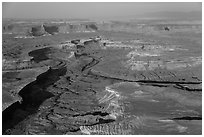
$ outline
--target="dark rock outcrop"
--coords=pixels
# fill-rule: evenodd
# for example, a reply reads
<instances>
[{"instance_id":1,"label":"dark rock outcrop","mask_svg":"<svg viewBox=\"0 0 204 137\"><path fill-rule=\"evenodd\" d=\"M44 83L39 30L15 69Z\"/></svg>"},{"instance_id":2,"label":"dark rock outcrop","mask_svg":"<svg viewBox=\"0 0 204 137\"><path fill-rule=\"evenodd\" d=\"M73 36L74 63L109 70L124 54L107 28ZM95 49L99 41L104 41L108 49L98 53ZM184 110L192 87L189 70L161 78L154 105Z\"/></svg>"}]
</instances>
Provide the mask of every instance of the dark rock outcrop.
<instances>
[{"instance_id":1,"label":"dark rock outcrop","mask_svg":"<svg viewBox=\"0 0 204 137\"><path fill-rule=\"evenodd\" d=\"M34 26L36 27L32 27L31 32L33 36L41 36L45 34L45 31L43 26Z\"/></svg>"},{"instance_id":2,"label":"dark rock outcrop","mask_svg":"<svg viewBox=\"0 0 204 137\"><path fill-rule=\"evenodd\" d=\"M43 26L46 32L52 35L55 35L53 34L60 32L58 30L58 26L52 25L54 26L50 26L44 25Z\"/></svg>"}]
</instances>

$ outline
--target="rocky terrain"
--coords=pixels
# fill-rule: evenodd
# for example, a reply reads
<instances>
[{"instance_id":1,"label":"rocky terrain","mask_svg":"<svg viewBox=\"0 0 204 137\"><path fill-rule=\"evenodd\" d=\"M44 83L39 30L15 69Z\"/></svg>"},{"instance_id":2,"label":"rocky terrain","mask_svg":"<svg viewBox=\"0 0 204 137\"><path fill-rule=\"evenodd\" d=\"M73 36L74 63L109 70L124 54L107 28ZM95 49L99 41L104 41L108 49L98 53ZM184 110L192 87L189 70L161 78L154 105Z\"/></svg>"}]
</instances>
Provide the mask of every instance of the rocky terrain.
<instances>
[{"instance_id":1,"label":"rocky terrain","mask_svg":"<svg viewBox=\"0 0 204 137\"><path fill-rule=\"evenodd\" d=\"M96 23L92 22L70 22L41 22L43 21L31 22L9 22L9 23L5 21L3 24L3 28L2 30L4 34L19 34L18 38L29 37L37 36L52 35L60 33L64 33L83 32L87 33L88 32L94 32L98 29L96 25Z\"/></svg>"},{"instance_id":2,"label":"rocky terrain","mask_svg":"<svg viewBox=\"0 0 204 137\"><path fill-rule=\"evenodd\" d=\"M3 134L50 135L62 135L66 134L73 135L83 135L87 134L106 135L171 134L202 134L202 51L202 34L200 22L181 21L175 22L158 21L140 22L102 22L80 21L41 21L7 21L3 22L3 37L2 41L3 55L3 88L2 92L3 104L2 120L3 124L2 129Z\"/></svg>"}]
</instances>

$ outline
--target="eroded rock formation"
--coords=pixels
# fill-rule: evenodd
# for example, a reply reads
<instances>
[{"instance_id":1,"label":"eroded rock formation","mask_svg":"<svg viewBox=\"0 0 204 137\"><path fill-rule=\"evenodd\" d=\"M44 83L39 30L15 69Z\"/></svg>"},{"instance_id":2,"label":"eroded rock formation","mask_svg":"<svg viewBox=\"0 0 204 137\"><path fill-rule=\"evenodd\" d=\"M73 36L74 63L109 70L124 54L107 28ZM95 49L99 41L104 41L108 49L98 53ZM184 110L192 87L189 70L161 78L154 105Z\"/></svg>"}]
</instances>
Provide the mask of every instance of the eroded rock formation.
<instances>
[{"instance_id":1,"label":"eroded rock formation","mask_svg":"<svg viewBox=\"0 0 204 137\"><path fill-rule=\"evenodd\" d=\"M9 93L20 96L22 102L16 102L7 107L3 112L3 134L33 134L37 135L56 134L91 134L116 135L149 134L201 134L202 116L201 106L202 86L202 78L200 77L201 57L186 45L171 43L162 37L162 41L157 42L152 41L148 38L144 39L128 34L106 32L101 32L103 37L86 35L82 37L77 36L69 39L72 35L65 34L60 37L57 35L51 35L34 39L14 39L13 44L19 41L19 45L27 45L41 40L49 42L44 46L37 46L34 43L30 49L24 50L22 46L20 52L11 58L6 53L4 56L3 69L4 73L3 80L5 92L2 93L6 96ZM94 30L94 31L102 29L97 26L84 25L73 23L67 26L63 23L57 27L53 25L40 26L44 28L37 27L34 32L37 37L44 33L46 34L64 33L68 32L82 34L86 31ZM125 24L119 24L113 27L123 30L121 26ZM125 37L128 36L125 40L114 39L114 37ZM20 88L16 88L23 81L27 83ZM8 84L12 84L12 89L8 89ZM5 97L5 102L10 102L9 98ZM12 93L13 88L17 89ZM3 48L8 48L4 44Z\"/></svg>"}]
</instances>

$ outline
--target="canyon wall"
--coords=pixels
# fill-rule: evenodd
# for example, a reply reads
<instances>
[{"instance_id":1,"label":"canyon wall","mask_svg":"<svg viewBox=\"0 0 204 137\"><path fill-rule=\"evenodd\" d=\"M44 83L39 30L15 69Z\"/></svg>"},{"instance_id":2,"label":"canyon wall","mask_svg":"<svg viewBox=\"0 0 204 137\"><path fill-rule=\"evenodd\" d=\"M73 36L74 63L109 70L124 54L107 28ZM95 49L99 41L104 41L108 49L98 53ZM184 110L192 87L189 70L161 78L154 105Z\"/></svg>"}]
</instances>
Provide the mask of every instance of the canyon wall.
<instances>
[{"instance_id":1,"label":"canyon wall","mask_svg":"<svg viewBox=\"0 0 204 137\"><path fill-rule=\"evenodd\" d=\"M48 34L49 35L53 35L59 33L67 33L84 32L95 32L98 28L96 24L94 23L36 23L38 24L30 23L25 23L19 24L14 22L15 23L5 23L1 26L3 27L2 30L3 34L18 34L28 36L40 36Z\"/></svg>"}]
</instances>

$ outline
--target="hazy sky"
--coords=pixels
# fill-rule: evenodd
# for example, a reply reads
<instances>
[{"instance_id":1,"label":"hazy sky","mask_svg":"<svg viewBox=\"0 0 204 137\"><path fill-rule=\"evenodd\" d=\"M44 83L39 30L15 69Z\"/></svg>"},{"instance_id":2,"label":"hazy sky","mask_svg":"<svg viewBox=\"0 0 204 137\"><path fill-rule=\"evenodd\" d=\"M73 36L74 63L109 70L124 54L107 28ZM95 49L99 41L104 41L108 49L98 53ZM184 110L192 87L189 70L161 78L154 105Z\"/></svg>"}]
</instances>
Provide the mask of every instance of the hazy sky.
<instances>
[{"instance_id":1,"label":"hazy sky","mask_svg":"<svg viewBox=\"0 0 204 137\"><path fill-rule=\"evenodd\" d=\"M50 3L46 3L38 2L34 3L28 2L30 3L21 2L23 3L17 2L19 3L12 2L8 3L8 2L2 4L3 12L2 14L3 18L106 18L117 17L130 16L134 17L138 16L142 14L146 14L154 12L161 12L165 11L172 12L183 12L200 11L202 10L202 6L201 2L199 3L182 3L184 2L178 3L165 3L167 2L163 3L153 2L154 3L147 2L143 3L139 2L131 3L98 3L100 2L92 3L89 2L85 3Z\"/></svg>"}]
</instances>

